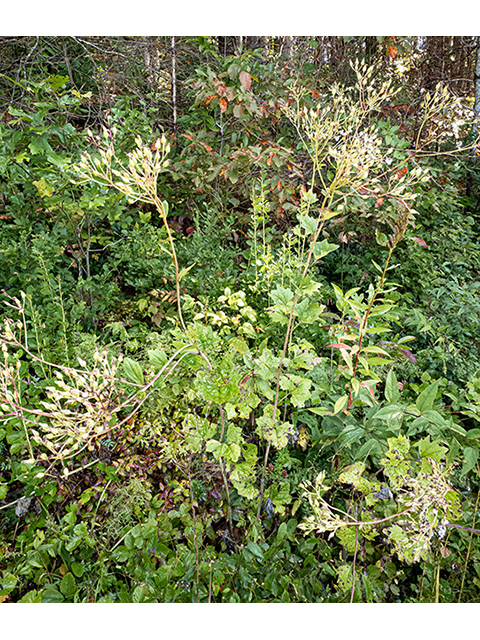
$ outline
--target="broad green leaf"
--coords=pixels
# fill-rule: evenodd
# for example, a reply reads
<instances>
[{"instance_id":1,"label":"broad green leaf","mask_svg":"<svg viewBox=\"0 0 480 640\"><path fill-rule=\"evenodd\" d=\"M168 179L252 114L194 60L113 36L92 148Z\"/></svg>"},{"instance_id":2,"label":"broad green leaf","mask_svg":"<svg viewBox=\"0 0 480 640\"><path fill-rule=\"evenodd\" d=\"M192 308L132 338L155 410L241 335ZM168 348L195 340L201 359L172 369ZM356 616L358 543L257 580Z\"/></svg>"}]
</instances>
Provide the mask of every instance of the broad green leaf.
<instances>
[{"instance_id":1,"label":"broad green leaf","mask_svg":"<svg viewBox=\"0 0 480 640\"><path fill-rule=\"evenodd\" d=\"M276 289L270 292L270 296L271 296L273 300L275 305L283 312L287 314L290 313L292 305L294 298L294 293L289 289L277 285Z\"/></svg>"},{"instance_id":2,"label":"broad green leaf","mask_svg":"<svg viewBox=\"0 0 480 640\"><path fill-rule=\"evenodd\" d=\"M443 429L448 428L449 424L439 412L434 410L428 410L423 413L423 417L437 426Z\"/></svg>"},{"instance_id":3,"label":"broad green leaf","mask_svg":"<svg viewBox=\"0 0 480 640\"><path fill-rule=\"evenodd\" d=\"M368 346L361 349L362 353L375 353L384 355L388 357L389 359L390 355L390 354L383 349L377 346Z\"/></svg>"},{"instance_id":4,"label":"broad green leaf","mask_svg":"<svg viewBox=\"0 0 480 640\"><path fill-rule=\"evenodd\" d=\"M392 368L388 374L385 383L385 396L386 400L390 403L395 403L398 401L400 394L398 386L398 381L396 377L395 373Z\"/></svg>"},{"instance_id":5,"label":"broad green leaf","mask_svg":"<svg viewBox=\"0 0 480 640\"><path fill-rule=\"evenodd\" d=\"M435 382L431 384L422 391L418 397L416 401L416 406L419 411L423 413L428 410L432 409L437 393L440 380L436 380Z\"/></svg>"},{"instance_id":6,"label":"broad green leaf","mask_svg":"<svg viewBox=\"0 0 480 640\"><path fill-rule=\"evenodd\" d=\"M382 246L387 246L388 244L388 238L384 233L380 232L379 232L377 228L375 231L375 235L377 243Z\"/></svg>"},{"instance_id":7,"label":"broad green leaf","mask_svg":"<svg viewBox=\"0 0 480 640\"><path fill-rule=\"evenodd\" d=\"M64 601L64 596L58 591L54 585L47 584L42 594L42 598L41 603L58 603Z\"/></svg>"},{"instance_id":8,"label":"broad green leaf","mask_svg":"<svg viewBox=\"0 0 480 640\"><path fill-rule=\"evenodd\" d=\"M295 315L301 323L310 324L314 322L318 321L319 318L323 309L318 303L310 303L308 299L305 299L296 305L295 310Z\"/></svg>"},{"instance_id":9,"label":"broad green leaf","mask_svg":"<svg viewBox=\"0 0 480 640\"><path fill-rule=\"evenodd\" d=\"M246 549L254 556L260 561L264 560L263 559L263 551L260 546L256 543L252 541L249 541L245 548Z\"/></svg>"},{"instance_id":10,"label":"broad green leaf","mask_svg":"<svg viewBox=\"0 0 480 640\"><path fill-rule=\"evenodd\" d=\"M123 369L126 379L130 382L136 384L143 385L144 383L143 371L139 363L128 357L123 360Z\"/></svg>"},{"instance_id":11,"label":"broad green leaf","mask_svg":"<svg viewBox=\"0 0 480 640\"><path fill-rule=\"evenodd\" d=\"M309 379L294 375L287 375L281 376L280 385L282 389L291 393L291 401L294 406L303 406L310 396L310 388L312 383Z\"/></svg>"},{"instance_id":12,"label":"broad green leaf","mask_svg":"<svg viewBox=\"0 0 480 640\"><path fill-rule=\"evenodd\" d=\"M63 578L60 585L60 590L65 598L73 598L76 592L76 584L75 579L72 573L68 571Z\"/></svg>"},{"instance_id":13,"label":"broad green leaf","mask_svg":"<svg viewBox=\"0 0 480 640\"><path fill-rule=\"evenodd\" d=\"M448 449L445 447L440 445L437 441L431 442L430 437L428 436L420 440L417 444L420 454L423 458L432 458L440 462L444 458L446 453Z\"/></svg>"},{"instance_id":14,"label":"broad green leaf","mask_svg":"<svg viewBox=\"0 0 480 640\"><path fill-rule=\"evenodd\" d=\"M464 456L464 463L460 475L461 478L474 468L477 462L479 455L478 449L470 447L466 447L463 452Z\"/></svg>"},{"instance_id":15,"label":"broad green leaf","mask_svg":"<svg viewBox=\"0 0 480 640\"><path fill-rule=\"evenodd\" d=\"M36 136L32 139L28 146L32 154L36 155L39 154L44 154L47 152L52 152L52 148L48 141L48 134L41 134L43 135Z\"/></svg>"},{"instance_id":16,"label":"broad green leaf","mask_svg":"<svg viewBox=\"0 0 480 640\"><path fill-rule=\"evenodd\" d=\"M358 487L359 482L362 475L365 470L365 464L359 461L343 469L338 478L339 483L351 484L355 487Z\"/></svg>"},{"instance_id":17,"label":"broad green leaf","mask_svg":"<svg viewBox=\"0 0 480 640\"><path fill-rule=\"evenodd\" d=\"M394 361L388 358L375 357L371 357L366 359L368 366L380 366L393 363Z\"/></svg>"},{"instance_id":18,"label":"broad green leaf","mask_svg":"<svg viewBox=\"0 0 480 640\"><path fill-rule=\"evenodd\" d=\"M167 355L162 351L157 349L153 350L148 350L148 356L151 364L155 367L160 370L166 363L168 359Z\"/></svg>"},{"instance_id":19,"label":"broad green leaf","mask_svg":"<svg viewBox=\"0 0 480 640\"><path fill-rule=\"evenodd\" d=\"M316 230L317 226L317 220L309 215L299 215L298 218L300 225L300 227L306 231L308 235L314 234Z\"/></svg>"},{"instance_id":20,"label":"broad green leaf","mask_svg":"<svg viewBox=\"0 0 480 640\"><path fill-rule=\"evenodd\" d=\"M279 527L277 533L277 542L281 542L288 532L287 524L284 522L282 522Z\"/></svg>"},{"instance_id":21,"label":"broad green leaf","mask_svg":"<svg viewBox=\"0 0 480 640\"><path fill-rule=\"evenodd\" d=\"M405 410L405 406L396 403L392 403L380 409L374 416L375 419L386 420L396 419L402 417Z\"/></svg>"},{"instance_id":22,"label":"broad green leaf","mask_svg":"<svg viewBox=\"0 0 480 640\"><path fill-rule=\"evenodd\" d=\"M82 565L79 563L74 561L71 565L72 571L75 576L81 578L83 575L84 570Z\"/></svg>"},{"instance_id":23,"label":"broad green leaf","mask_svg":"<svg viewBox=\"0 0 480 640\"><path fill-rule=\"evenodd\" d=\"M316 259L321 259L330 253L334 251L339 248L339 245L329 243L325 238L320 242L316 242L313 253Z\"/></svg>"},{"instance_id":24,"label":"broad green leaf","mask_svg":"<svg viewBox=\"0 0 480 640\"><path fill-rule=\"evenodd\" d=\"M0 588L3 590L10 590L14 589L18 581L17 577L8 571L4 571L0 580Z\"/></svg>"},{"instance_id":25,"label":"broad green leaf","mask_svg":"<svg viewBox=\"0 0 480 640\"><path fill-rule=\"evenodd\" d=\"M377 453L377 454L382 452L382 448L378 440L374 438L370 438L367 442L365 442L355 454L355 458L360 459L367 456L371 454Z\"/></svg>"}]
</instances>

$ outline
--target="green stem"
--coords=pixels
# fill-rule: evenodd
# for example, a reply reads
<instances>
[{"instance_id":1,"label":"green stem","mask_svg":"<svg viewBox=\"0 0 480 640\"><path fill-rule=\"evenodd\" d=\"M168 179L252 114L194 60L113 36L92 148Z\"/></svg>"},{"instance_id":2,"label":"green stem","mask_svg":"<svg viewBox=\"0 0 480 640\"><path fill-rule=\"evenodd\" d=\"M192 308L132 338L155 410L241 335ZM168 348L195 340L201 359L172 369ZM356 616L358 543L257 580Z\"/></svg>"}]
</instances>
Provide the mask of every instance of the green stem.
<instances>
[{"instance_id":1,"label":"green stem","mask_svg":"<svg viewBox=\"0 0 480 640\"><path fill-rule=\"evenodd\" d=\"M361 328L359 334L359 341L354 364L352 381L356 376L361 349L369 316L371 312L374 303L383 286L391 256L395 247L395 246L389 248L389 252L385 264L379 283L371 299L368 307L365 313ZM349 409L353 401L353 384L350 384L349 399L348 398L347 410Z\"/></svg>"}]
</instances>

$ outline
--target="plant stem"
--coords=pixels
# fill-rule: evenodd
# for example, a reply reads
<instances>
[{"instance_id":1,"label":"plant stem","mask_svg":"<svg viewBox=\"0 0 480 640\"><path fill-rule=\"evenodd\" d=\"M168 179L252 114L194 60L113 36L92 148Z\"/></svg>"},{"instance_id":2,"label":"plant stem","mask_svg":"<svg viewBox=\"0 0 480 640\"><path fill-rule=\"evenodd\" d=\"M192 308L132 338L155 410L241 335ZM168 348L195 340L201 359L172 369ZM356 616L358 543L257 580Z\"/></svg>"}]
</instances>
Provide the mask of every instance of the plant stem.
<instances>
[{"instance_id":1,"label":"plant stem","mask_svg":"<svg viewBox=\"0 0 480 640\"><path fill-rule=\"evenodd\" d=\"M356 561L358 545L358 528L356 528L355 531L356 535L355 542L355 548L352 569L352 588L351 592L350 603L353 603L354 592L355 588L355 579Z\"/></svg>"},{"instance_id":2,"label":"plant stem","mask_svg":"<svg viewBox=\"0 0 480 640\"><path fill-rule=\"evenodd\" d=\"M359 341L354 364L352 380L356 378L357 369L363 340L365 333L369 316L371 312L374 303L383 286L391 256L395 247L393 245L389 250L383 271L380 280L374 293L371 299L368 307L365 313L361 328L359 332ZM349 400L348 398L347 410L349 409L353 401L353 385L350 383Z\"/></svg>"}]
</instances>

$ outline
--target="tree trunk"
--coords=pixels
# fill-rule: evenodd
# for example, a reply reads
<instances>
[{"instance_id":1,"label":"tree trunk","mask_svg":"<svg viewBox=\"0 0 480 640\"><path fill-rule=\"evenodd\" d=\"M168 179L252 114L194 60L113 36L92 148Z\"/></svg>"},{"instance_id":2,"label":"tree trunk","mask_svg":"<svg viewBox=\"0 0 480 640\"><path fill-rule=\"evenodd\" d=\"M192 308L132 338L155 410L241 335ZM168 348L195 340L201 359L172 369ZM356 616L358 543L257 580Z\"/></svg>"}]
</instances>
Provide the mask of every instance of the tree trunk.
<instances>
[{"instance_id":1,"label":"tree trunk","mask_svg":"<svg viewBox=\"0 0 480 640\"><path fill-rule=\"evenodd\" d=\"M236 36L218 36L218 43L219 53L225 57L232 55L235 53L237 42Z\"/></svg>"}]
</instances>

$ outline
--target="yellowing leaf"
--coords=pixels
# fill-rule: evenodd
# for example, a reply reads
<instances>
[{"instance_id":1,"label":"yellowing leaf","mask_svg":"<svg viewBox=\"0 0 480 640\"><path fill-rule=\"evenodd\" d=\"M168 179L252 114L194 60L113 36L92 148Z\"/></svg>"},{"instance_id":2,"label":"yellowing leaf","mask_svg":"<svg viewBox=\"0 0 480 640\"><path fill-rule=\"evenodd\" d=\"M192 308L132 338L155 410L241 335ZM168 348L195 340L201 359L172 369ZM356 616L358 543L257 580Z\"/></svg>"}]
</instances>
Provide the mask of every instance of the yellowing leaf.
<instances>
[{"instance_id":1,"label":"yellowing leaf","mask_svg":"<svg viewBox=\"0 0 480 640\"><path fill-rule=\"evenodd\" d=\"M309 439L309 435L306 430L302 425L298 431L298 443L301 448L305 451L307 447Z\"/></svg>"},{"instance_id":2,"label":"yellowing leaf","mask_svg":"<svg viewBox=\"0 0 480 640\"><path fill-rule=\"evenodd\" d=\"M348 395L345 395L341 397L335 402L334 409L334 416L338 413L343 409L346 404L348 400Z\"/></svg>"}]
</instances>

